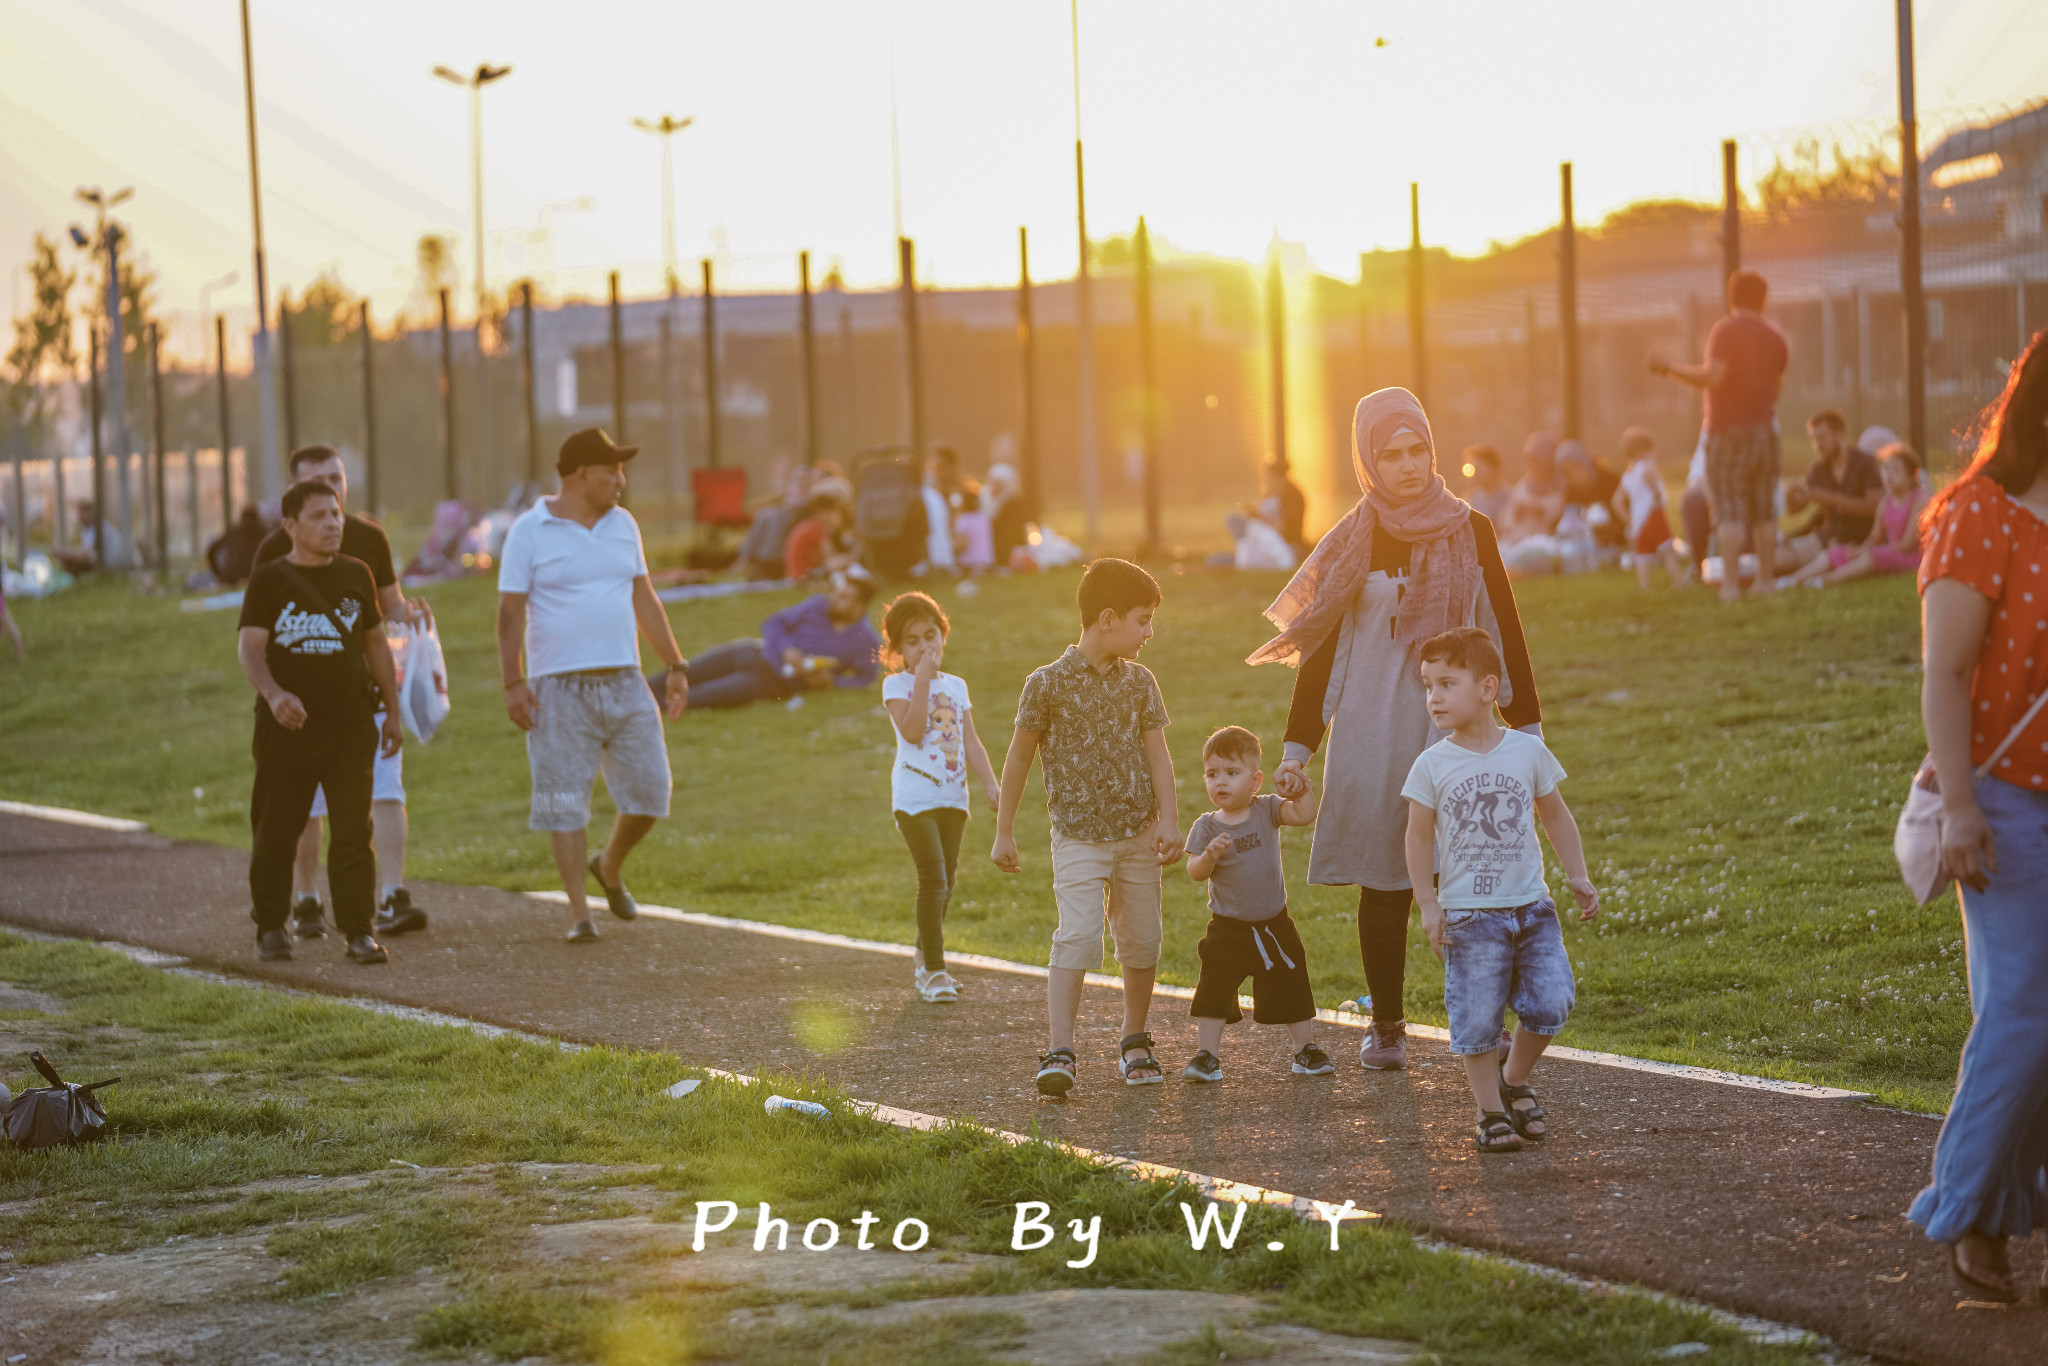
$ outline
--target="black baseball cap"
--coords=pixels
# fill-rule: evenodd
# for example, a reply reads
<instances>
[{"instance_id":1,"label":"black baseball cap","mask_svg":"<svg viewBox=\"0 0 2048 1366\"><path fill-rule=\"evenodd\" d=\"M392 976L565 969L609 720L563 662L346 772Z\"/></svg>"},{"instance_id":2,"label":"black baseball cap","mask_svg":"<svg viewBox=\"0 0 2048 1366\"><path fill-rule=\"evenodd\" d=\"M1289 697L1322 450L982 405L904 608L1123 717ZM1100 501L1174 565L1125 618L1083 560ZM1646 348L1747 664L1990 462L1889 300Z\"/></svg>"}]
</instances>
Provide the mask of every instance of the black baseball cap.
<instances>
[{"instance_id":1,"label":"black baseball cap","mask_svg":"<svg viewBox=\"0 0 2048 1366\"><path fill-rule=\"evenodd\" d=\"M567 475L584 466L618 464L632 459L639 451L639 446L617 446L602 428L591 427L576 431L565 440L558 455L557 468L559 474Z\"/></svg>"}]
</instances>

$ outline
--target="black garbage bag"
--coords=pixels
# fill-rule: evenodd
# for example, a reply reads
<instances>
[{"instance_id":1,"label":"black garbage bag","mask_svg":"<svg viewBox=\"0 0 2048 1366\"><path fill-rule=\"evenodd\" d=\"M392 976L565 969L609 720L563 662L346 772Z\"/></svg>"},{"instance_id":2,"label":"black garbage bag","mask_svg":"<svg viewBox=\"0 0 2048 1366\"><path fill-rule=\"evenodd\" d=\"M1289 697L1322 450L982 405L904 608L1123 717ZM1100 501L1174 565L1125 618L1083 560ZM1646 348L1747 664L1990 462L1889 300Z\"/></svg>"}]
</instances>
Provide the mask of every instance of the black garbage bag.
<instances>
[{"instance_id":1,"label":"black garbage bag","mask_svg":"<svg viewBox=\"0 0 2048 1366\"><path fill-rule=\"evenodd\" d=\"M121 1079L117 1077L86 1085L66 1083L40 1051L30 1054L30 1061L50 1086L24 1090L8 1103L3 1114L6 1137L20 1148L30 1150L102 1140L106 1115L94 1092Z\"/></svg>"}]
</instances>

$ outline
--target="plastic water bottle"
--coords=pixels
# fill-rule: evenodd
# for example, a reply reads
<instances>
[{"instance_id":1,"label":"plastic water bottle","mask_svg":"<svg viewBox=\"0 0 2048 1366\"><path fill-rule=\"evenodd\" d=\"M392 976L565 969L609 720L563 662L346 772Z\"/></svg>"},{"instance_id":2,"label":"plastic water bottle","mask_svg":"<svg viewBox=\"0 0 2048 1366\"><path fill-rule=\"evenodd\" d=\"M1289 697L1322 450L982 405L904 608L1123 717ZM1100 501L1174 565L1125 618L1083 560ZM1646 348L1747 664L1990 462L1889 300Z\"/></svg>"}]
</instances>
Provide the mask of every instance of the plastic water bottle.
<instances>
[{"instance_id":1,"label":"plastic water bottle","mask_svg":"<svg viewBox=\"0 0 2048 1366\"><path fill-rule=\"evenodd\" d=\"M798 1112L818 1118L831 1118L831 1112L825 1105L816 1102L789 1098L777 1094L769 1096L764 1103L764 1110L771 1115L779 1111L790 1112Z\"/></svg>"},{"instance_id":2,"label":"plastic water bottle","mask_svg":"<svg viewBox=\"0 0 2048 1366\"><path fill-rule=\"evenodd\" d=\"M1337 1007L1338 1012L1350 1012L1364 1014L1370 1014L1372 1007L1372 1001L1370 995L1362 995L1354 999L1343 1002Z\"/></svg>"}]
</instances>

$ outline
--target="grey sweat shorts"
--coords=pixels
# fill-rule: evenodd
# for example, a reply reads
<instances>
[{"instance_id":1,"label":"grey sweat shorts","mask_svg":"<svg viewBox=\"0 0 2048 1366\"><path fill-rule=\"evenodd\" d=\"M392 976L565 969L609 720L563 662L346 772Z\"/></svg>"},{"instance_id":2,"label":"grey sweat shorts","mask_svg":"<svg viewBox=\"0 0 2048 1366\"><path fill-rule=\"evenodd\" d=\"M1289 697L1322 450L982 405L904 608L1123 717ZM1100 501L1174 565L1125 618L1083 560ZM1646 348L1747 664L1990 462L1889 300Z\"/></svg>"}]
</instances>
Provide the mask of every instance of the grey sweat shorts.
<instances>
[{"instance_id":1,"label":"grey sweat shorts","mask_svg":"<svg viewBox=\"0 0 2048 1366\"><path fill-rule=\"evenodd\" d=\"M532 782L529 826L536 831L576 831L589 825L592 785L601 767L613 804L620 813L661 818L669 814L672 782L660 713L648 685L636 668L541 676L530 683L539 707L536 725L526 736Z\"/></svg>"}]
</instances>

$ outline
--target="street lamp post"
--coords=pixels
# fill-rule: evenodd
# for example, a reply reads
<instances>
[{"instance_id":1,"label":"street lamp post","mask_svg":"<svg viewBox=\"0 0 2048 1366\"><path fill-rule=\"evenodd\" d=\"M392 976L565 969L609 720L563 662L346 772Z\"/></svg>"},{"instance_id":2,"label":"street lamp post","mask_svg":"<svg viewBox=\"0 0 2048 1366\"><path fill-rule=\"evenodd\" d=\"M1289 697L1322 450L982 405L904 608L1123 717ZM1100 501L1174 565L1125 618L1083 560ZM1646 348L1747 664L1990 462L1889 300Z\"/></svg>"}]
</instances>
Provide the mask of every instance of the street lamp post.
<instances>
[{"instance_id":1,"label":"street lamp post","mask_svg":"<svg viewBox=\"0 0 2048 1366\"><path fill-rule=\"evenodd\" d=\"M97 187L77 189L75 197L96 210L95 232L90 239L75 225L71 231L74 242L96 248L105 254L104 308L108 317L105 404L109 428L106 445L110 447L117 479L118 512L122 545L118 556L107 556L103 538L95 547L100 565L110 568L128 568L134 564L135 537L129 475L122 306L120 283L119 250L124 233L119 223L108 219L108 211L129 199L135 191L129 186L109 194ZM95 522L103 528L107 509L96 505Z\"/></svg>"},{"instance_id":2,"label":"street lamp post","mask_svg":"<svg viewBox=\"0 0 2048 1366\"><path fill-rule=\"evenodd\" d=\"M247 480L253 498L274 490L281 494L282 468L279 462L276 399L270 353L266 267L261 206L256 107L254 94L252 41L248 0L241 0L240 9L244 70L245 113L249 154L252 206L254 283L257 328L254 345L254 359L259 388L264 459L255 463L259 477Z\"/></svg>"},{"instance_id":3,"label":"street lamp post","mask_svg":"<svg viewBox=\"0 0 2048 1366\"><path fill-rule=\"evenodd\" d=\"M677 252L672 153L672 135L694 125L694 116L679 118L664 113L657 121L636 117L631 120L632 126L660 138L662 189L662 225L665 279L670 297L676 296L680 290Z\"/></svg>"},{"instance_id":4,"label":"street lamp post","mask_svg":"<svg viewBox=\"0 0 2048 1366\"><path fill-rule=\"evenodd\" d=\"M470 75L464 75L444 65L433 67L432 75L468 90L471 153L472 229L476 257L475 286L479 324L487 309L482 166L481 115L480 93L483 87L511 74L512 67L480 63Z\"/></svg>"}]
</instances>

